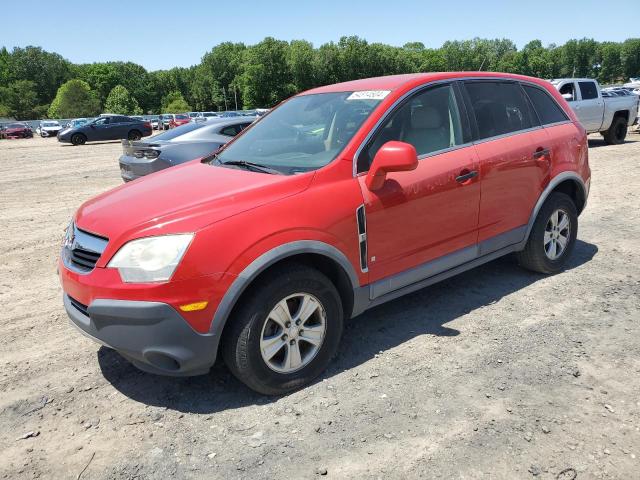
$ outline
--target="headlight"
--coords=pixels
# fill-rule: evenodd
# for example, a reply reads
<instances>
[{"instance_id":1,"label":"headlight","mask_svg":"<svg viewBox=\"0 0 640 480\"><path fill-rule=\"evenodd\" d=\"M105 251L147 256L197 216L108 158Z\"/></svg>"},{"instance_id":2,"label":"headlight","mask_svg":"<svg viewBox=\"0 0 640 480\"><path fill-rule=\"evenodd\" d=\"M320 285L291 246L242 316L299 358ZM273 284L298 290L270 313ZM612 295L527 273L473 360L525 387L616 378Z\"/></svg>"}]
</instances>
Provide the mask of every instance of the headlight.
<instances>
[{"instance_id":1,"label":"headlight","mask_svg":"<svg viewBox=\"0 0 640 480\"><path fill-rule=\"evenodd\" d=\"M166 281L170 279L193 238L193 234L180 234L143 238L131 241L122 246L109 263L108 267L117 268L123 281L127 283L142 283Z\"/></svg>"}]
</instances>

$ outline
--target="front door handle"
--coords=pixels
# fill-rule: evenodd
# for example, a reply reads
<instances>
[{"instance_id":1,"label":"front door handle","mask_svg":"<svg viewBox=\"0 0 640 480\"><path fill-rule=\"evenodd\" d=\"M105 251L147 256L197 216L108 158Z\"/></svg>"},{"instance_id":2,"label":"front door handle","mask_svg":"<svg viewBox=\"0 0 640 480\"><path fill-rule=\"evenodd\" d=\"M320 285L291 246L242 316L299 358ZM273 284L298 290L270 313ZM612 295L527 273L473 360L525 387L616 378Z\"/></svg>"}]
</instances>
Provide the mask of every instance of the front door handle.
<instances>
[{"instance_id":1,"label":"front door handle","mask_svg":"<svg viewBox=\"0 0 640 480\"><path fill-rule=\"evenodd\" d=\"M541 148L538 148L533 154L533 158L537 160L546 157L550 155L550 149L546 148L545 149Z\"/></svg>"},{"instance_id":2,"label":"front door handle","mask_svg":"<svg viewBox=\"0 0 640 480\"><path fill-rule=\"evenodd\" d=\"M463 183L471 179L476 177L478 174L478 172L474 170L472 171L467 171L463 170L460 175L456 177L456 181L460 183Z\"/></svg>"}]
</instances>

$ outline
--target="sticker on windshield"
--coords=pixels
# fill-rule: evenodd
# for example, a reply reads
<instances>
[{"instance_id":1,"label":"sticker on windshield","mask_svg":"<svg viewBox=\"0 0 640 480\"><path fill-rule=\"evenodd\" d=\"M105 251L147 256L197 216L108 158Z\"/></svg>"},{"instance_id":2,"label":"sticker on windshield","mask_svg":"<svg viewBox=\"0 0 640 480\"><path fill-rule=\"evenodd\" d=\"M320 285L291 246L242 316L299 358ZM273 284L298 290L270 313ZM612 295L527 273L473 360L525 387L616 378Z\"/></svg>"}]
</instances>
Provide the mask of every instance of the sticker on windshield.
<instances>
[{"instance_id":1,"label":"sticker on windshield","mask_svg":"<svg viewBox=\"0 0 640 480\"><path fill-rule=\"evenodd\" d=\"M385 98L390 92L389 90L371 90L369 91L357 91L352 93L346 100L381 100Z\"/></svg>"}]
</instances>

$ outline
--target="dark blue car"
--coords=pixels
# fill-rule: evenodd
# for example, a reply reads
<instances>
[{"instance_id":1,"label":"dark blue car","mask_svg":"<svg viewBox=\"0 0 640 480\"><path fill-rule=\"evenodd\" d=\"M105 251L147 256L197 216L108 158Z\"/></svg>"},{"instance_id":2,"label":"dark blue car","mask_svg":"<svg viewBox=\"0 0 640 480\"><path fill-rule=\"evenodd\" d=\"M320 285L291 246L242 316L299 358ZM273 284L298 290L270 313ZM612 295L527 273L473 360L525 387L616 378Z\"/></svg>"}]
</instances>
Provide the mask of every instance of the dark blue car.
<instances>
[{"instance_id":1,"label":"dark blue car","mask_svg":"<svg viewBox=\"0 0 640 480\"><path fill-rule=\"evenodd\" d=\"M60 131L57 136L59 142L71 143L74 145L81 145L89 141L117 140L121 139L138 140L144 137L152 134L152 127L150 122L121 115L102 115L85 124L68 128Z\"/></svg>"}]
</instances>

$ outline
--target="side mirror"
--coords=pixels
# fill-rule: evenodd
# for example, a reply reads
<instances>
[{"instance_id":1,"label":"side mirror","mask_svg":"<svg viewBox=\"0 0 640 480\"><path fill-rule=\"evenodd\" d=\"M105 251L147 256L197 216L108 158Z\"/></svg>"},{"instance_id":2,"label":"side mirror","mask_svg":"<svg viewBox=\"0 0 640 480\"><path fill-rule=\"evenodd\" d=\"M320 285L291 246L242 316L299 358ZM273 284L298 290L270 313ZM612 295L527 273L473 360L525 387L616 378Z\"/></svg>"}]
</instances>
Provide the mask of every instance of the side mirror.
<instances>
[{"instance_id":1,"label":"side mirror","mask_svg":"<svg viewBox=\"0 0 640 480\"><path fill-rule=\"evenodd\" d=\"M417 153L415 147L408 143L397 141L389 141L382 146L375 155L370 169L366 177L365 184L369 190L374 191L382 188L386 179L386 174L390 172L409 171L416 169L418 165Z\"/></svg>"},{"instance_id":2,"label":"side mirror","mask_svg":"<svg viewBox=\"0 0 640 480\"><path fill-rule=\"evenodd\" d=\"M566 94L562 94L562 96L566 101L570 102L574 100L574 99L573 95L569 93L564 93Z\"/></svg>"}]
</instances>

